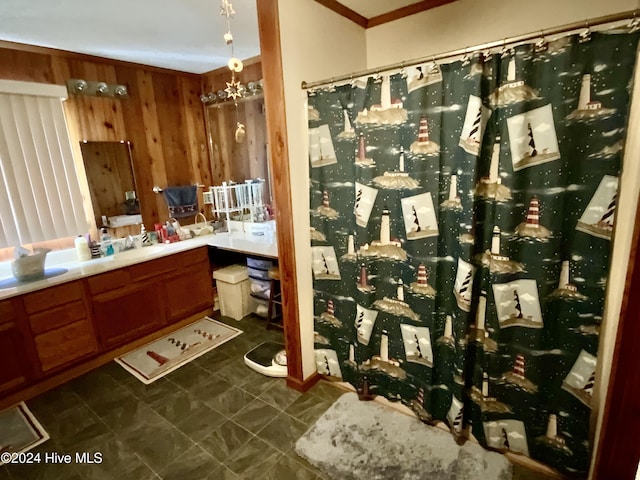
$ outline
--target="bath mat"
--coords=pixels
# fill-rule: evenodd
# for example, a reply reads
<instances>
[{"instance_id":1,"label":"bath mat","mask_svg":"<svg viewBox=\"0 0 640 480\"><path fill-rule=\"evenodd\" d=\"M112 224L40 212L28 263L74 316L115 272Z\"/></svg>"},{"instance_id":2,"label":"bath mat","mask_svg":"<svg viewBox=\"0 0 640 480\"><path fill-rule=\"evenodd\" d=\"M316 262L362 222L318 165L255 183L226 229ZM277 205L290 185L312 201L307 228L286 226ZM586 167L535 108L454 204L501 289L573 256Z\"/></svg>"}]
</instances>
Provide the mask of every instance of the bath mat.
<instances>
[{"instance_id":1,"label":"bath mat","mask_svg":"<svg viewBox=\"0 0 640 480\"><path fill-rule=\"evenodd\" d=\"M503 455L485 450L478 444L468 442L459 447L450 433L427 425L414 418L374 402L360 401L355 393L346 393L339 398L297 442L295 446L296 452L310 463L325 472L330 478L344 480L450 480L477 479L508 480L512 478L511 465Z\"/></svg>"},{"instance_id":2,"label":"bath mat","mask_svg":"<svg viewBox=\"0 0 640 480\"><path fill-rule=\"evenodd\" d=\"M49 435L29 410L25 403L22 402L10 408L0 412L0 466L11 461L11 458L7 453L13 454L14 458L18 454L26 452L49 439ZM27 460L19 462L24 464Z\"/></svg>"},{"instance_id":3,"label":"bath mat","mask_svg":"<svg viewBox=\"0 0 640 480\"><path fill-rule=\"evenodd\" d=\"M241 334L241 330L212 319L207 316L200 320L115 359L125 369L145 384L149 384L224 343Z\"/></svg>"}]
</instances>

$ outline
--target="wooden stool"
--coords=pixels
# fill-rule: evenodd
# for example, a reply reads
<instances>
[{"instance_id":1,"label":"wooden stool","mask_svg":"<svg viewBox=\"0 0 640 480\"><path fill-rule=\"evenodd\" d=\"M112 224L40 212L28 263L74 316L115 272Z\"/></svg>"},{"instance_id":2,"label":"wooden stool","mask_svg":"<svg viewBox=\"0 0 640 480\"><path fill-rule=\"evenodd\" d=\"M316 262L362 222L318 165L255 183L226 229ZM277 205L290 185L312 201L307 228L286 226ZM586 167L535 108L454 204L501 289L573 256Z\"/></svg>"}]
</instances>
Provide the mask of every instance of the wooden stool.
<instances>
[{"instance_id":1,"label":"wooden stool","mask_svg":"<svg viewBox=\"0 0 640 480\"><path fill-rule=\"evenodd\" d=\"M275 322L278 318L282 317L281 310L282 302L280 284L280 274L278 266L269 269L268 274L270 281L270 291L268 307L266 328L276 327L282 329L283 329L282 323ZM276 304L280 306L280 313L277 314Z\"/></svg>"}]
</instances>

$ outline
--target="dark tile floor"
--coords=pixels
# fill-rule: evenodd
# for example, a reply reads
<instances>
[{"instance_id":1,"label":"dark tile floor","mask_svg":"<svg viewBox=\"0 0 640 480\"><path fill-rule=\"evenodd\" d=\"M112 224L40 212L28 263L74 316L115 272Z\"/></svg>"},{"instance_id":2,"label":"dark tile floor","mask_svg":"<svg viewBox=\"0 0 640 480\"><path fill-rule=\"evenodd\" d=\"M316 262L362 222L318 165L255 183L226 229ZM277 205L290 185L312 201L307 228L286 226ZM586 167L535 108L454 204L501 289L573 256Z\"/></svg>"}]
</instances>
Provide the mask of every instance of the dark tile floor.
<instances>
[{"instance_id":1,"label":"dark tile floor","mask_svg":"<svg viewBox=\"0 0 640 480\"><path fill-rule=\"evenodd\" d=\"M66 453L101 452L103 460L100 464L60 464L14 465L0 468L0 480L183 480L228 479L311 480L324 479L321 473L295 454L293 444L343 391L324 383L318 384L304 395L287 388L284 380L266 377L247 368L243 362L243 354L265 340L282 341L282 332L265 330L264 321L250 316L238 322L229 319L228 323L246 332L146 387L114 361L26 403L50 435L51 439L32 451Z\"/></svg>"},{"instance_id":2,"label":"dark tile floor","mask_svg":"<svg viewBox=\"0 0 640 480\"><path fill-rule=\"evenodd\" d=\"M285 380L263 376L246 367L243 362L243 354L265 340L282 341L282 332L264 330L264 321L250 316L238 322L228 319L229 324L242 329L245 333L211 351L150 385L146 386L113 362L27 402L32 411L50 434L51 439L32 451L66 453L98 452L102 453L102 464L57 464L15 465L0 467L0 480L275 480L330 480L319 471L296 455L293 447L295 442L344 391L326 382L320 382L303 395L286 387ZM516 466L515 480L539 480L545 478Z\"/></svg>"}]
</instances>

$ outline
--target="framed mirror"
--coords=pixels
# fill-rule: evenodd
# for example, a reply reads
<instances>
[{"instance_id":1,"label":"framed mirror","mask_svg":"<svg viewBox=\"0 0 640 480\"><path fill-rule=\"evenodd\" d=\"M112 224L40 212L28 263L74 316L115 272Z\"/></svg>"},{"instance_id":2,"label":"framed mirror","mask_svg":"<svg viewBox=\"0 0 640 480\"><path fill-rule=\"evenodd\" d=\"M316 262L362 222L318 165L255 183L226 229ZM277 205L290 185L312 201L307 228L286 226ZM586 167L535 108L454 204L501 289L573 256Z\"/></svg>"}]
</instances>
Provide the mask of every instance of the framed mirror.
<instances>
[{"instance_id":1,"label":"framed mirror","mask_svg":"<svg viewBox=\"0 0 640 480\"><path fill-rule=\"evenodd\" d=\"M97 227L118 227L142 223L132 163L132 147L129 141L112 142L87 140L80 142L83 160L87 177Z\"/></svg>"},{"instance_id":2,"label":"framed mirror","mask_svg":"<svg viewBox=\"0 0 640 480\"><path fill-rule=\"evenodd\" d=\"M225 180L241 183L248 179L255 179L260 178L265 180L263 202L272 206L273 202L271 191L271 177L268 158L266 123L263 94L239 99L236 106L233 101L209 105L206 108L206 123L208 132L212 172L219 172L218 176ZM245 126L246 134L241 140L236 137L238 122Z\"/></svg>"}]
</instances>

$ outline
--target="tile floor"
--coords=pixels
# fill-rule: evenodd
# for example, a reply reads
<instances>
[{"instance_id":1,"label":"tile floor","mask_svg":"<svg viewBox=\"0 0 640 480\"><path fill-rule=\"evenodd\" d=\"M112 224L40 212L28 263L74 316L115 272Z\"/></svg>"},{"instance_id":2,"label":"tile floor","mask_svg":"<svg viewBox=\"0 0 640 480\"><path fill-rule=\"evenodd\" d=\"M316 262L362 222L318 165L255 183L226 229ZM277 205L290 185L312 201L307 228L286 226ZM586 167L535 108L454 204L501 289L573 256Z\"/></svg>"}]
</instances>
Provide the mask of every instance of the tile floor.
<instances>
[{"instance_id":1,"label":"tile floor","mask_svg":"<svg viewBox=\"0 0 640 480\"><path fill-rule=\"evenodd\" d=\"M101 452L103 460L101 464L85 465L38 464L25 466L15 465L0 467L0 480L245 480L330 480L318 470L297 456L293 448L295 442L344 391L322 381L303 394L287 388L284 380L262 376L243 365L242 355L264 340L282 340L282 332L264 330L264 321L251 317L238 322L229 319L229 323L246 332L148 386L143 384L113 362L27 402L32 411L50 434L51 439L32 451L66 453ZM535 477L515 475L523 480Z\"/></svg>"}]
</instances>

